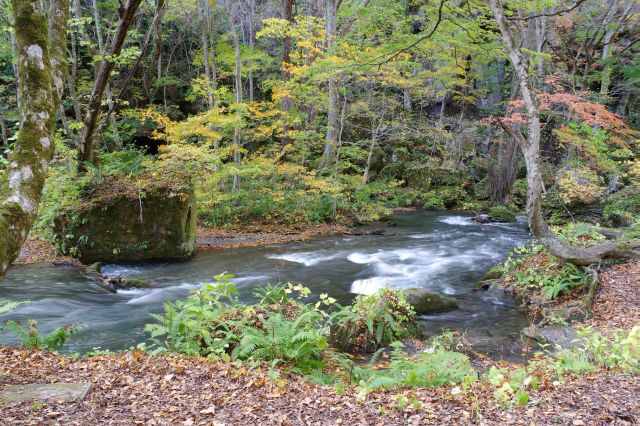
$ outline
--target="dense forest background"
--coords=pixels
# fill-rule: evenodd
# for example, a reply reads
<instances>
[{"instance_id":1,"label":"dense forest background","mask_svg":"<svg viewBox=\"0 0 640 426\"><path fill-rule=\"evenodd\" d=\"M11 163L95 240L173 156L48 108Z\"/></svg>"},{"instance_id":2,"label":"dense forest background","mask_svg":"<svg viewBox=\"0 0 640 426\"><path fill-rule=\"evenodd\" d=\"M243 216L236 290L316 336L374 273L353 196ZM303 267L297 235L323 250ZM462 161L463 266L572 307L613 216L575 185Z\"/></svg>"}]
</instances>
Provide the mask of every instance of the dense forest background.
<instances>
[{"instance_id":1,"label":"dense forest background","mask_svg":"<svg viewBox=\"0 0 640 426\"><path fill-rule=\"evenodd\" d=\"M517 138L531 137L520 77L504 47L504 36L490 2L471 0L412 0L393 2L378 0L304 0L150 1L72 0L59 61L69 66L60 74L62 94L56 121L56 150L36 224L36 231L65 249L65 243L51 231L62 212L80 204L88 192L138 190L160 180L176 181L186 171L195 178L201 224L208 226L242 226L254 224L297 226L333 221L355 223L384 218L395 207L456 208L506 219L524 211L527 200L526 162ZM638 91L640 74L638 34L640 4L633 0L582 1L510 0L500 4L511 40L522 56L529 86L534 87L541 125L539 160L546 219L552 224L580 221L617 226L633 226L638 215ZM3 151L0 167L6 168L19 128L16 46L12 5L0 0L0 120ZM51 23L63 2L46 0L34 3Z\"/></svg>"}]
</instances>

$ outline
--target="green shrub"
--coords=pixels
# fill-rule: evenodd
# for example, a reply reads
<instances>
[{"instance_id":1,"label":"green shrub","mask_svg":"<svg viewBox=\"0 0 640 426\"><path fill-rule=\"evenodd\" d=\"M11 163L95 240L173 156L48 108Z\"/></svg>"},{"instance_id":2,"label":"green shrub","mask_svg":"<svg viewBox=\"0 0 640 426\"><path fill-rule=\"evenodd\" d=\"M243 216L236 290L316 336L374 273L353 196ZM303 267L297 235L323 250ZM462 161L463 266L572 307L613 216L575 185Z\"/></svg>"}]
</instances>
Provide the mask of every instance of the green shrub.
<instances>
[{"instance_id":1,"label":"green shrub","mask_svg":"<svg viewBox=\"0 0 640 426\"><path fill-rule=\"evenodd\" d=\"M2 314L7 313L25 306L29 305L31 302L27 301L20 302L4 300L0 300L0 314Z\"/></svg>"},{"instance_id":2,"label":"green shrub","mask_svg":"<svg viewBox=\"0 0 640 426\"><path fill-rule=\"evenodd\" d=\"M542 245L533 244L529 247L525 246L516 247L508 257L504 264L505 278L515 284L517 288L528 292L539 293L547 300L552 300L563 294L570 293L574 288L585 287L591 281L591 275L579 267L552 256Z\"/></svg>"},{"instance_id":3,"label":"green shrub","mask_svg":"<svg viewBox=\"0 0 640 426\"><path fill-rule=\"evenodd\" d=\"M247 327L241 332L240 339L232 354L232 358L248 360L263 360L268 361L273 365L279 364L290 365L302 371L308 371L321 365L321 359L323 352L327 345L327 333L324 324L324 318L320 311L310 309L299 315L294 319L287 318L283 313L279 312L272 314L258 314L259 326Z\"/></svg>"},{"instance_id":4,"label":"green shrub","mask_svg":"<svg viewBox=\"0 0 640 426\"><path fill-rule=\"evenodd\" d=\"M512 186L511 191L512 201L519 207L524 207L526 204L527 198L528 184L526 179L522 178L516 180Z\"/></svg>"},{"instance_id":5,"label":"green shrub","mask_svg":"<svg viewBox=\"0 0 640 426\"><path fill-rule=\"evenodd\" d=\"M621 190L609 196L606 201L603 212L607 224L611 226L631 226L637 221L640 216L640 185L636 184L627 186Z\"/></svg>"},{"instance_id":6,"label":"green shrub","mask_svg":"<svg viewBox=\"0 0 640 426\"><path fill-rule=\"evenodd\" d=\"M423 206L426 209L434 209L438 210L445 209L445 205L444 200L432 194L428 194Z\"/></svg>"},{"instance_id":7,"label":"green shrub","mask_svg":"<svg viewBox=\"0 0 640 426\"><path fill-rule=\"evenodd\" d=\"M455 186L443 186L431 190L426 193L425 208L451 208L462 203L467 199L468 195L466 191L463 188Z\"/></svg>"},{"instance_id":8,"label":"green shrub","mask_svg":"<svg viewBox=\"0 0 640 426\"><path fill-rule=\"evenodd\" d=\"M417 333L417 325L413 308L407 301L403 291L383 289L370 296L357 296L353 304L343 308L331 315L332 326L332 339L341 349L352 352L372 352L401 339Z\"/></svg>"},{"instance_id":9,"label":"green shrub","mask_svg":"<svg viewBox=\"0 0 640 426\"><path fill-rule=\"evenodd\" d=\"M584 344L583 350L587 353L592 361L599 367L610 369L618 369L628 374L635 374L640 373L640 325L635 325L629 330L617 330L611 337L607 337L595 331L590 327L586 327L578 330L578 336Z\"/></svg>"},{"instance_id":10,"label":"green shrub","mask_svg":"<svg viewBox=\"0 0 640 426\"><path fill-rule=\"evenodd\" d=\"M504 368L499 368L495 366L491 366L491 368L485 373L483 378L490 384L495 386L494 398L500 407L504 409L508 408L515 403L519 405L526 405L529 401L529 389L537 389L539 385L539 379L535 376L529 374L525 368L520 368L510 371Z\"/></svg>"},{"instance_id":11,"label":"green shrub","mask_svg":"<svg viewBox=\"0 0 640 426\"><path fill-rule=\"evenodd\" d=\"M578 246L587 247L595 244L604 241L605 237L601 234L593 230L593 226L587 223L577 222L570 222L562 226L553 227L553 231L559 235L569 244Z\"/></svg>"},{"instance_id":12,"label":"green shrub","mask_svg":"<svg viewBox=\"0 0 640 426\"><path fill-rule=\"evenodd\" d=\"M230 281L231 275L216 276L217 283L204 285L185 300L166 303L164 315L152 315L156 322L145 327L152 337L151 353L173 352L214 358L262 361L268 361L273 365L280 364L297 370L308 371L317 366L327 345L329 330L324 312L319 309L320 305L330 305L334 300L323 294L316 305L303 304L298 300L309 295L309 290L301 285L283 285L269 286L258 291L256 295L261 299L260 304L248 305L240 303L236 297L237 291ZM298 298L291 298L296 293Z\"/></svg>"},{"instance_id":13,"label":"green shrub","mask_svg":"<svg viewBox=\"0 0 640 426\"><path fill-rule=\"evenodd\" d=\"M60 350L73 335L85 328L83 325L65 325L54 330L48 334L43 336L40 331L35 320L28 320L26 328L16 321L8 321L7 326L20 340L23 346L27 348L43 349L55 351Z\"/></svg>"},{"instance_id":14,"label":"green shrub","mask_svg":"<svg viewBox=\"0 0 640 426\"><path fill-rule=\"evenodd\" d=\"M369 370L367 375L359 380L358 393L359 399L364 399L368 393L380 388L391 389L403 387L411 387L416 388L433 387L457 383L469 376L476 376L467 356L461 353L449 351L439 347L431 348L413 357L409 356L404 352L402 343L396 342L392 345L394 349L391 354L391 365L389 369L381 370Z\"/></svg>"}]
</instances>

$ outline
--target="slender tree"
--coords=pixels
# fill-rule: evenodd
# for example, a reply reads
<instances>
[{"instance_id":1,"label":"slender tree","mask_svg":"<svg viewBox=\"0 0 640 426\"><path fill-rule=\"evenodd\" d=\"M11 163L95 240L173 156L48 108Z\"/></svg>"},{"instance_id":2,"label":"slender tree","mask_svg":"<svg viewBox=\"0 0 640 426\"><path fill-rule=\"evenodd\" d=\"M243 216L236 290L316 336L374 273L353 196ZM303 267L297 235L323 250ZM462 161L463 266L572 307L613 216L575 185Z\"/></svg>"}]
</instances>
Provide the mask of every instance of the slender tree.
<instances>
[{"instance_id":1,"label":"slender tree","mask_svg":"<svg viewBox=\"0 0 640 426\"><path fill-rule=\"evenodd\" d=\"M86 172L86 163L94 161L94 145L93 140L101 105L102 98L115 62L115 58L121 53L126 37L128 31L133 21L134 16L142 0L129 0L127 4L121 11L120 21L109 52L109 55L101 61L92 91L89 103L83 124L84 125L79 143L78 156L78 171L82 173Z\"/></svg>"},{"instance_id":2,"label":"slender tree","mask_svg":"<svg viewBox=\"0 0 640 426\"><path fill-rule=\"evenodd\" d=\"M586 265L598 262L607 257L626 257L630 255L629 249L622 249L616 241L609 241L586 248L568 245L559 239L552 231L544 219L542 207L543 193L544 186L540 168L540 143L541 129L538 105L528 68L521 49L516 43L514 36L504 12L503 6L500 0L490 0L490 5L504 42L505 48L519 80L520 94L524 103L527 117L527 137L502 120L498 120L498 124L512 137L516 140L523 154L527 170L528 191L527 196L527 213L529 226L532 234L554 255L578 265Z\"/></svg>"},{"instance_id":3,"label":"slender tree","mask_svg":"<svg viewBox=\"0 0 640 426\"><path fill-rule=\"evenodd\" d=\"M234 145L233 157L235 164L240 164L241 160L241 141L242 137L240 119L240 109L243 98L242 91L241 66L242 66L241 57L239 38L237 30L234 21L233 7L234 3L233 0L227 0L227 9L234 53L235 61L235 87L236 113L238 121L235 126L234 131L234 137L233 141ZM240 176L236 173L233 178L232 191L236 191L239 187L240 181Z\"/></svg>"}]
</instances>

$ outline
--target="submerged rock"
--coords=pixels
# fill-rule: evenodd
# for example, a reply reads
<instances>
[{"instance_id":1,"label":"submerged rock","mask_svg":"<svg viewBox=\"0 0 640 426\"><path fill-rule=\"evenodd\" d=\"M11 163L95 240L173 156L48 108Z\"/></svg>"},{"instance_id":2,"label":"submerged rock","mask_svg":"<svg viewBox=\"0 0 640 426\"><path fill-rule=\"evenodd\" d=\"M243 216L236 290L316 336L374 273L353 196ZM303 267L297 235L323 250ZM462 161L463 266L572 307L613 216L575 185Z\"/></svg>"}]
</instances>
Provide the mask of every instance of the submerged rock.
<instances>
[{"instance_id":1,"label":"submerged rock","mask_svg":"<svg viewBox=\"0 0 640 426\"><path fill-rule=\"evenodd\" d=\"M417 315L420 315L451 310L458 309L459 305L455 298L437 293L421 289L412 288L405 291L407 302L412 305Z\"/></svg>"},{"instance_id":2,"label":"submerged rock","mask_svg":"<svg viewBox=\"0 0 640 426\"><path fill-rule=\"evenodd\" d=\"M158 183L140 190L131 191L129 187L110 190L103 185L93 190L90 199L84 201L80 206L68 211L56 220L56 233L66 252L71 252L84 263L89 264L97 262L114 263L127 263L158 260L183 260L193 255L196 248L196 207L194 189L190 182L174 182L168 183Z\"/></svg>"}]
</instances>

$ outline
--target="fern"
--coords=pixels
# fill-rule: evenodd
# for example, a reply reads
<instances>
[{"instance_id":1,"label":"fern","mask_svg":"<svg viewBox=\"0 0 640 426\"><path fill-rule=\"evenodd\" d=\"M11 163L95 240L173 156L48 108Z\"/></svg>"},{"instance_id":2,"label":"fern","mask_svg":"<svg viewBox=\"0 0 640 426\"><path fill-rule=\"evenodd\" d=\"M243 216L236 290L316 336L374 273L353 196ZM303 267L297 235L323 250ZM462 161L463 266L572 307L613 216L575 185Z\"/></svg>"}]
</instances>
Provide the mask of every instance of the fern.
<instances>
[{"instance_id":1,"label":"fern","mask_svg":"<svg viewBox=\"0 0 640 426\"><path fill-rule=\"evenodd\" d=\"M4 314L28 305L32 303L29 301L18 302L14 301L0 300L0 314Z\"/></svg>"},{"instance_id":2,"label":"fern","mask_svg":"<svg viewBox=\"0 0 640 426\"><path fill-rule=\"evenodd\" d=\"M343 350L353 352L371 352L406 337L417 334L418 329L413 308L407 302L403 291L384 289L371 296L358 296L352 306L343 308L331 315L330 320L333 325L333 342Z\"/></svg>"},{"instance_id":3,"label":"fern","mask_svg":"<svg viewBox=\"0 0 640 426\"><path fill-rule=\"evenodd\" d=\"M24 347L51 350L55 351L60 350L73 335L85 328L84 325L67 325L57 328L47 335L43 336L38 328L36 320L28 320L26 328L15 321L10 321L6 324L12 332L19 338Z\"/></svg>"}]
</instances>

